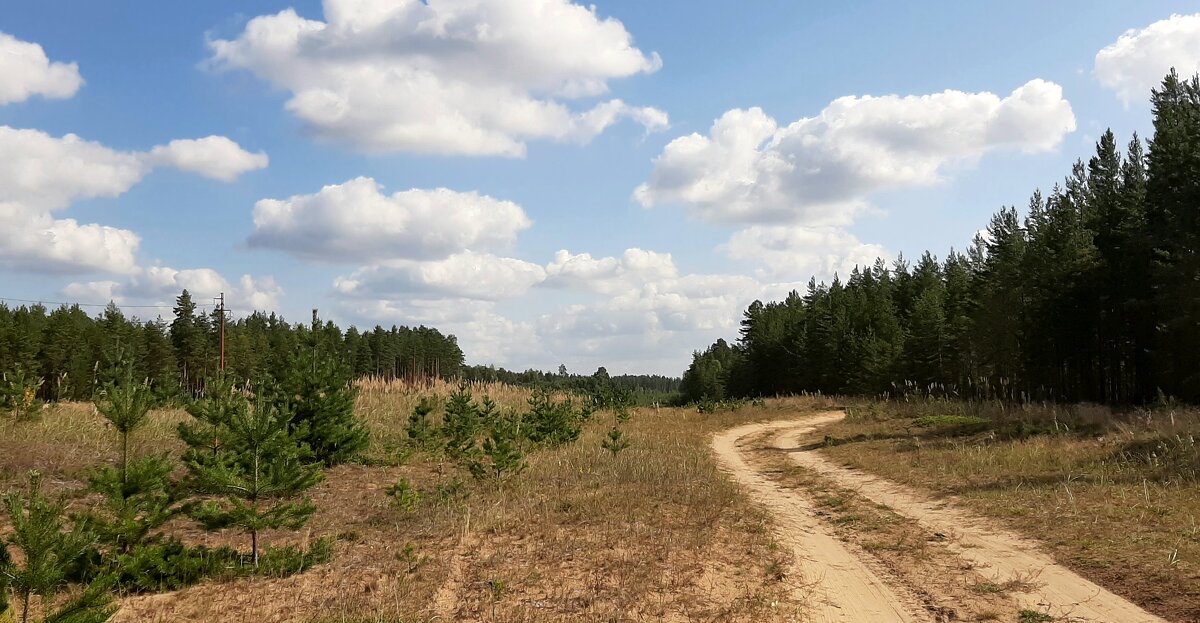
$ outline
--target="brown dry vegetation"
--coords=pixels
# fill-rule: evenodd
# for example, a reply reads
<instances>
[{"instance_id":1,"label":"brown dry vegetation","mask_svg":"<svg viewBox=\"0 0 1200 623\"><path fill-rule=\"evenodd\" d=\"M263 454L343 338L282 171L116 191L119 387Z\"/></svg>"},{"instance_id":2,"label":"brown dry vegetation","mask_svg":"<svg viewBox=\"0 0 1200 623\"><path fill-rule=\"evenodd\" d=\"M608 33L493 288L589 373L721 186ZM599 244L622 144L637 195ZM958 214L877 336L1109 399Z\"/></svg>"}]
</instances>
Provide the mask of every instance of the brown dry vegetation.
<instances>
[{"instance_id":1,"label":"brown dry vegetation","mask_svg":"<svg viewBox=\"0 0 1200 623\"><path fill-rule=\"evenodd\" d=\"M766 515L752 509L733 483L718 471L707 445L713 431L814 406L799 400L733 413L701 414L685 409L637 410L625 428L633 445L613 459L599 444L613 416L598 413L576 444L531 453L527 471L504 485L475 484L468 475L436 457L398 453L408 413L422 395L448 395L453 386L400 386L364 387L358 409L376 439L369 464L334 467L310 494L320 509L302 532L265 534L268 544L302 543L327 535L339 539L331 562L288 578L245 578L227 582L212 581L173 593L125 597L115 621L311 621L315 622L486 621L794 621L800 605L789 600L786 580L774 572L788 562L772 541ZM16 485L25 469L40 469L61 489L79 489L87 469L111 458L115 435L89 405L56 405L36 423L0 422L0 491ZM173 426L187 415L173 410L152 413L152 424L137 433L139 453L177 450ZM421 492L422 500L412 513L395 509L384 490L404 476ZM169 528L190 543L245 545L238 535L206 535L181 519ZM475 387L476 397L489 394L504 406L519 407L529 395L523 390L499 386Z\"/></svg>"},{"instance_id":2,"label":"brown dry vegetation","mask_svg":"<svg viewBox=\"0 0 1200 623\"><path fill-rule=\"evenodd\" d=\"M1199 429L1197 413L1172 409L1117 415L1099 407L1056 408L1032 405L1021 407L916 401L908 403L860 404L849 409L847 418L820 431L826 436L823 452L845 464L943 496L951 496L973 510L1000 519L1018 531L1041 540L1059 561L1152 612L1173 620L1200 621L1200 485L1197 481L1198 462L1191 431ZM916 417L943 415L981 417L1000 429L967 434L916 425Z\"/></svg>"}]
</instances>

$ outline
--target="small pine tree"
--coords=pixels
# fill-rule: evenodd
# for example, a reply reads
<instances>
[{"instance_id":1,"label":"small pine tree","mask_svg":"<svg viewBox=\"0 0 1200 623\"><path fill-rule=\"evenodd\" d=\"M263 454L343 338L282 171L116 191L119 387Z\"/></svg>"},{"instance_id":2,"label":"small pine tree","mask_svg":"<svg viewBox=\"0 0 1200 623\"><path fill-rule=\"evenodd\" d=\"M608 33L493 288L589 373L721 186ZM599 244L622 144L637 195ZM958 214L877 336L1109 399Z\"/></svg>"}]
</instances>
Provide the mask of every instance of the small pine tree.
<instances>
[{"instance_id":1,"label":"small pine tree","mask_svg":"<svg viewBox=\"0 0 1200 623\"><path fill-rule=\"evenodd\" d=\"M132 366L126 365L117 380L106 384L95 403L98 410L114 427L120 436L120 460L118 468L103 467L93 472L89 479L89 490L103 495L104 503L88 515L102 541L114 547L117 552L124 554L147 541L152 532L174 515L169 474L174 470L174 464L167 456L130 459L130 440L133 433L144 425L156 400L152 389L148 384L135 381Z\"/></svg>"},{"instance_id":2,"label":"small pine tree","mask_svg":"<svg viewBox=\"0 0 1200 623\"><path fill-rule=\"evenodd\" d=\"M281 376L270 390L275 393L281 410L292 413L290 427L295 437L309 447L314 458L328 466L344 463L360 455L369 446L369 431L353 413L358 389L352 385L353 372L336 357L320 356L314 350L304 349L301 354L293 359L286 373Z\"/></svg>"},{"instance_id":3,"label":"small pine tree","mask_svg":"<svg viewBox=\"0 0 1200 623\"><path fill-rule=\"evenodd\" d=\"M188 481L196 491L221 498L192 505L188 510L189 514L208 530L237 528L250 535L252 563L257 567L259 560L258 532L270 528L300 528L316 509L308 499L297 500L304 492L322 480L321 466L302 463L303 447L289 432L290 414L282 410L276 401L263 397L253 402L239 394L225 392L229 385L222 383L218 394L197 403L188 411L199 421L179 426L181 437L189 446L182 459L189 472ZM210 434L215 441L211 445L208 441Z\"/></svg>"},{"instance_id":4,"label":"small pine tree","mask_svg":"<svg viewBox=\"0 0 1200 623\"><path fill-rule=\"evenodd\" d=\"M173 505L175 501L170 480L175 463L165 456L135 458L120 470L104 466L89 476L89 490L103 496L103 504L86 514L101 542L111 545L118 552L124 554L150 540L153 532L171 518L177 512Z\"/></svg>"},{"instance_id":5,"label":"small pine tree","mask_svg":"<svg viewBox=\"0 0 1200 623\"><path fill-rule=\"evenodd\" d=\"M492 479L500 481L521 473L527 466L520 444L519 428L518 421L513 417L502 417L494 420L487 437L482 444L482 456L470 460L467 468L477 480Z\"/></svg>"},{"instance_id":6,"label":"small pine tree","mask_svg":"<svg viewBox=\"0 0 1200 623\"><path fill-rule=\"evenodd\" d=\"M469 456L475 449L477 436L482 426L484 416L480 408L473 401L471 392L463 385L452 394L445 408L442 427L442 435L445 441L445 450L448 456L457 460Z\"/></svg>"},{"instance_id":7,"label":"small pine tree","mask_svg":"<svg viewBox=\"0 0 1200 623\"><path fill-rule=\"evenodd\" d=\"M434 410L433 404L426 398L422 398L414 408L408 419L406 433L411 443L418 447L427 449L434 440L436 433L428 417Z\"/></svg>"},{"instance_id":8,"label":"small pine tree","mask_svg":"<svg viewBox=\"0 0 1200 623\"><path fill-rule=\"evenodd\" d=\"M146 383L139 383L134 380L132 365L125 365L123 373L117 381L106 383L94 403L100 414L108 420L119 433L121 446L120 467L122 481L127 480L126 474L129 461L129 446L132 433L145 424L150 410L154 405L155 400L151 388Z\"/></svg>"},{"instance_id":9,"label":"small pine tree","mask_svg":"<svg viewBox=\"0 0 1200 623\"><path fill-rule=\"evenodd\" d=\"M388 487L384 492L392 498L392 505L396 508L403 512L410 512L415 509L421 498L419 491L413 487L409 481L405 478L401 478L393 485Z\"/></svg>"},{"instance_id":10,"label":"small pine tree","mask_svg":"<svg viewBox=\"0 0 1200 623\"><path fill-rule=\"evenodd\" d=\"M21 623L29 623L33 611L32 600L37 595L44 611L51 611L56 596L68 586L67 578L95 541L81 521L66 532L63 520L66 507L66 500L51 501L42 494L40 474L30 471L28 493L11 492L5 497L4 503L12 529L6 543L0 543L0 616L12 611L6 595L10 590L17 603ZM110 581L106 578L98 578L75 598L44 617L42 622L81 623L100 623L108 620L115 611L107 592ZM17 563L9 552L9 546L21 551L21 563Z\"/></svg>"},{"instance_id":11,"label":"small pine tree","mask_svg":"<svg viewBox=\"0 0 1200 623\"><path fill-rule=\"evenodd\" d=\"M570 399L556 401L548 390L539 389L528 399L529 411L524 414L522 420L525 436L532 442L536 444L558 445L572 442L578 439L582 431L582 422L591 414L587 409L576 411Z\"/></svg>"},{"instance_id":12,"label":"small pine tree","mask_svg":"<svg viewBox=\"0 0 1200 623\"><path fill-rule=\"evenodd\" d=\"M0 375L0 408L4 408L14 415L18 421L30 421L36 419L40 412L43 405L42 401L37 398L38 391L43 384L43 380L27 373L22 367L18 366L13 370Z\"/></svg>"},{"instance_id":13,"label":"small pine tree","mask_svg":"<svg viewBox=\"0 0 1200 623\"><path fill-rule=\"evenodd\" d=\"M614 425L610 430L601 445L603 449L607 450L611 453L614 460L619 452L629 447L631 443L624 435L618 426Z\"/></svg>"}]
</instances>

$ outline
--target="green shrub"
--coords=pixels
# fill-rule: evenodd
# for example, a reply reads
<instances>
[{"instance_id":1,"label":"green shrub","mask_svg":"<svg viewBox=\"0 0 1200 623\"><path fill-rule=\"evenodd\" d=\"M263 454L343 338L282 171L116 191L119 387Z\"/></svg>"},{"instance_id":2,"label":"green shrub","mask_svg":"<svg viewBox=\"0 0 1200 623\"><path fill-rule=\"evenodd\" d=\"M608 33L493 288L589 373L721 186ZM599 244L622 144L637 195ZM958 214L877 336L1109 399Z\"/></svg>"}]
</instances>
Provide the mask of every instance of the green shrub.
<instances>
[{"instance_id":1,"label":"green shrub","mask_svg":"<svg viewBox=\"0 0 1200 623\"><path fill-rule=\"evenodd\" d=\"M419 492L415 489L407 479L402 478L396 483L388 487L385 493L392 498L392 506L404 512L410 512L414 510L419 502L421 497Z\"/></svg>"},{"instance_id":2,"label":"green shrub","mask_svg":"<svg viewBox=\"0 0 1200 623\"><path fill-rule=\"evenodd\" d=\"M582 424L590 415L590 410L586 408L577 411L569 398L557 402L547 390L536 390L528 400L529 410L521 417L521 427L525 437L534 444L557 445L573 442L578 439L582 431Z\"/></svg>"},{"instance_id":3,"label":"green shrub","mask_svg":"<svg viewBox=\"0 0 1200 623\"><path fill-rule=\"evenodd\" d=\"M601 444L602 448L610 452L615 460L617 454L630 446L631 442L624 435L618 426L614 425L610 430Z\"/></svg>"},{"instance_id":4,"label":"green shrub","mask_svg":"<svg viewBox=\"0 0 1200 623\"><path fill-rule=\"evenodd\" d=\"M478 481L487 479L501 481L521 473L527 466L521 446L519 432L519 421L513 416L496 418L492 425L488 437L484 440L480 457L471 460L468 464L469 471Z\"/></svg>"},{"instance_id":5,"label":"green shrub","mask_svg":"<svg viewBox=\"0 0 1200 623\"><path fill-rule=\"evenodd\" d=\"M329 466L344 463L356 458L369 446L369 431L355 415L354 408L358 390L352 383L354 374L339 358L319 353L314 348L303 348L290 362L285 373L272 383L267 383L264 391L271 393L280 411L290 413L289 432L310 450L312 458Z\"/></svg>"},{"instance_id":6,"label":"green shrub","mask_svg":"<svg viewBox=\"0 0 1200 623\"><path fill-rule=\"evenodd\" d=\"M437 439L438 431L431 423L428 416L433 412L434 406L428 398L422 398L414 408L408 419L406 433L410 444L422 450L428 450L433 447Z\"/></svg>"}]
</instances>

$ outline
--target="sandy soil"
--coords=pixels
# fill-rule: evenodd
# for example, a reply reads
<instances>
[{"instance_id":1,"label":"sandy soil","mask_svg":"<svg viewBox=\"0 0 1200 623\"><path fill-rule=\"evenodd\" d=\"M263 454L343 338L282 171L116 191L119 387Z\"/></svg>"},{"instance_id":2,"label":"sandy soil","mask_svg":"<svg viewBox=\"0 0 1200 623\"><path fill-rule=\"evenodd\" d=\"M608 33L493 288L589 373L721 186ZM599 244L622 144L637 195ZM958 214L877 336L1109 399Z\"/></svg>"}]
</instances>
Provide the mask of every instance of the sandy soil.
<instances>
[{"instance_id":1,"label":"sandy soil","mask_svg":"<svg viewBox=\"0 0 1200 623\"><path fill-rule=\"evenodd\" d=\"M836 540L816 515L811 502L800 492L782 489L747 462L737 441L766 433L774 434L773 446L787 454L794 462L914 521L927 529L947 536L949 549L974 569L998 581L1019 580L1030 588L1010 595L1021 607L1048 613L1060 621L1132 623L1165 623L1161 619L1056 563L1032 541L997 526L993 522L954 505L952 500L933 500L900 485L834 464L810 448L802 447L799 439L844 416L841 412L827 412L808 418L742 426L714 437L713 448L722 463L753 496L776 516L781 539L793 547L801 575L811 584L815 596L813 621L930 621L904 584L873 569L866 555Z\"/></svg>"},{"instance_id":2,"label":"sandy soil","mask_svg":"<svg viewBox=\"0 0 1200 623\"><path fill-rule=\"evenodd\" d=\"M719 461L750 494L774 516L778 539L792 550L795 568L792 573L797 598L812 605L809 615L814 622L915 622L933 621L913 594L902 586L892 586L867 564L865 556L853 551L820 522L810 501L783 489L752 467L743 456L737 441L774 428L795 427L796 421L741 426L716 435L712 444Z\"/></svg>"}]
</instances>

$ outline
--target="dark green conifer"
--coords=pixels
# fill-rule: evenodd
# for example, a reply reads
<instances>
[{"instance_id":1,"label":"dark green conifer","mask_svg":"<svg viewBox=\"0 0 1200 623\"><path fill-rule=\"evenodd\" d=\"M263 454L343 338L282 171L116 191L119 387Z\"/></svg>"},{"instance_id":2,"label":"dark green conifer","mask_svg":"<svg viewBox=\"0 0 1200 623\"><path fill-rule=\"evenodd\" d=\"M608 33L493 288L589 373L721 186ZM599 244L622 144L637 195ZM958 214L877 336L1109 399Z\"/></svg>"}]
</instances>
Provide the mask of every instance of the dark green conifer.
<instances>
[{"instance_id":1,"label":"dark green conifer","mask_svg":"<svg viewBox=\"0 0 1200 623\"><path fill-rule=\"evenodd\" d=\"M315 510L315 506L301 495L324 478L319 465L311 465L302 460L305 449L290 432L290 414L267 396L252 401L225 382L210 384L210 395L188 409L196 421L179 425L181 438L189 445L182 459L189 472L187 481L196 491L216 497L192 506L187 511L208 530L238 529L250 535L252 563L257 566L259 558L259 532L269 528L300 528Z\"/></svg>"}]
</instances>

